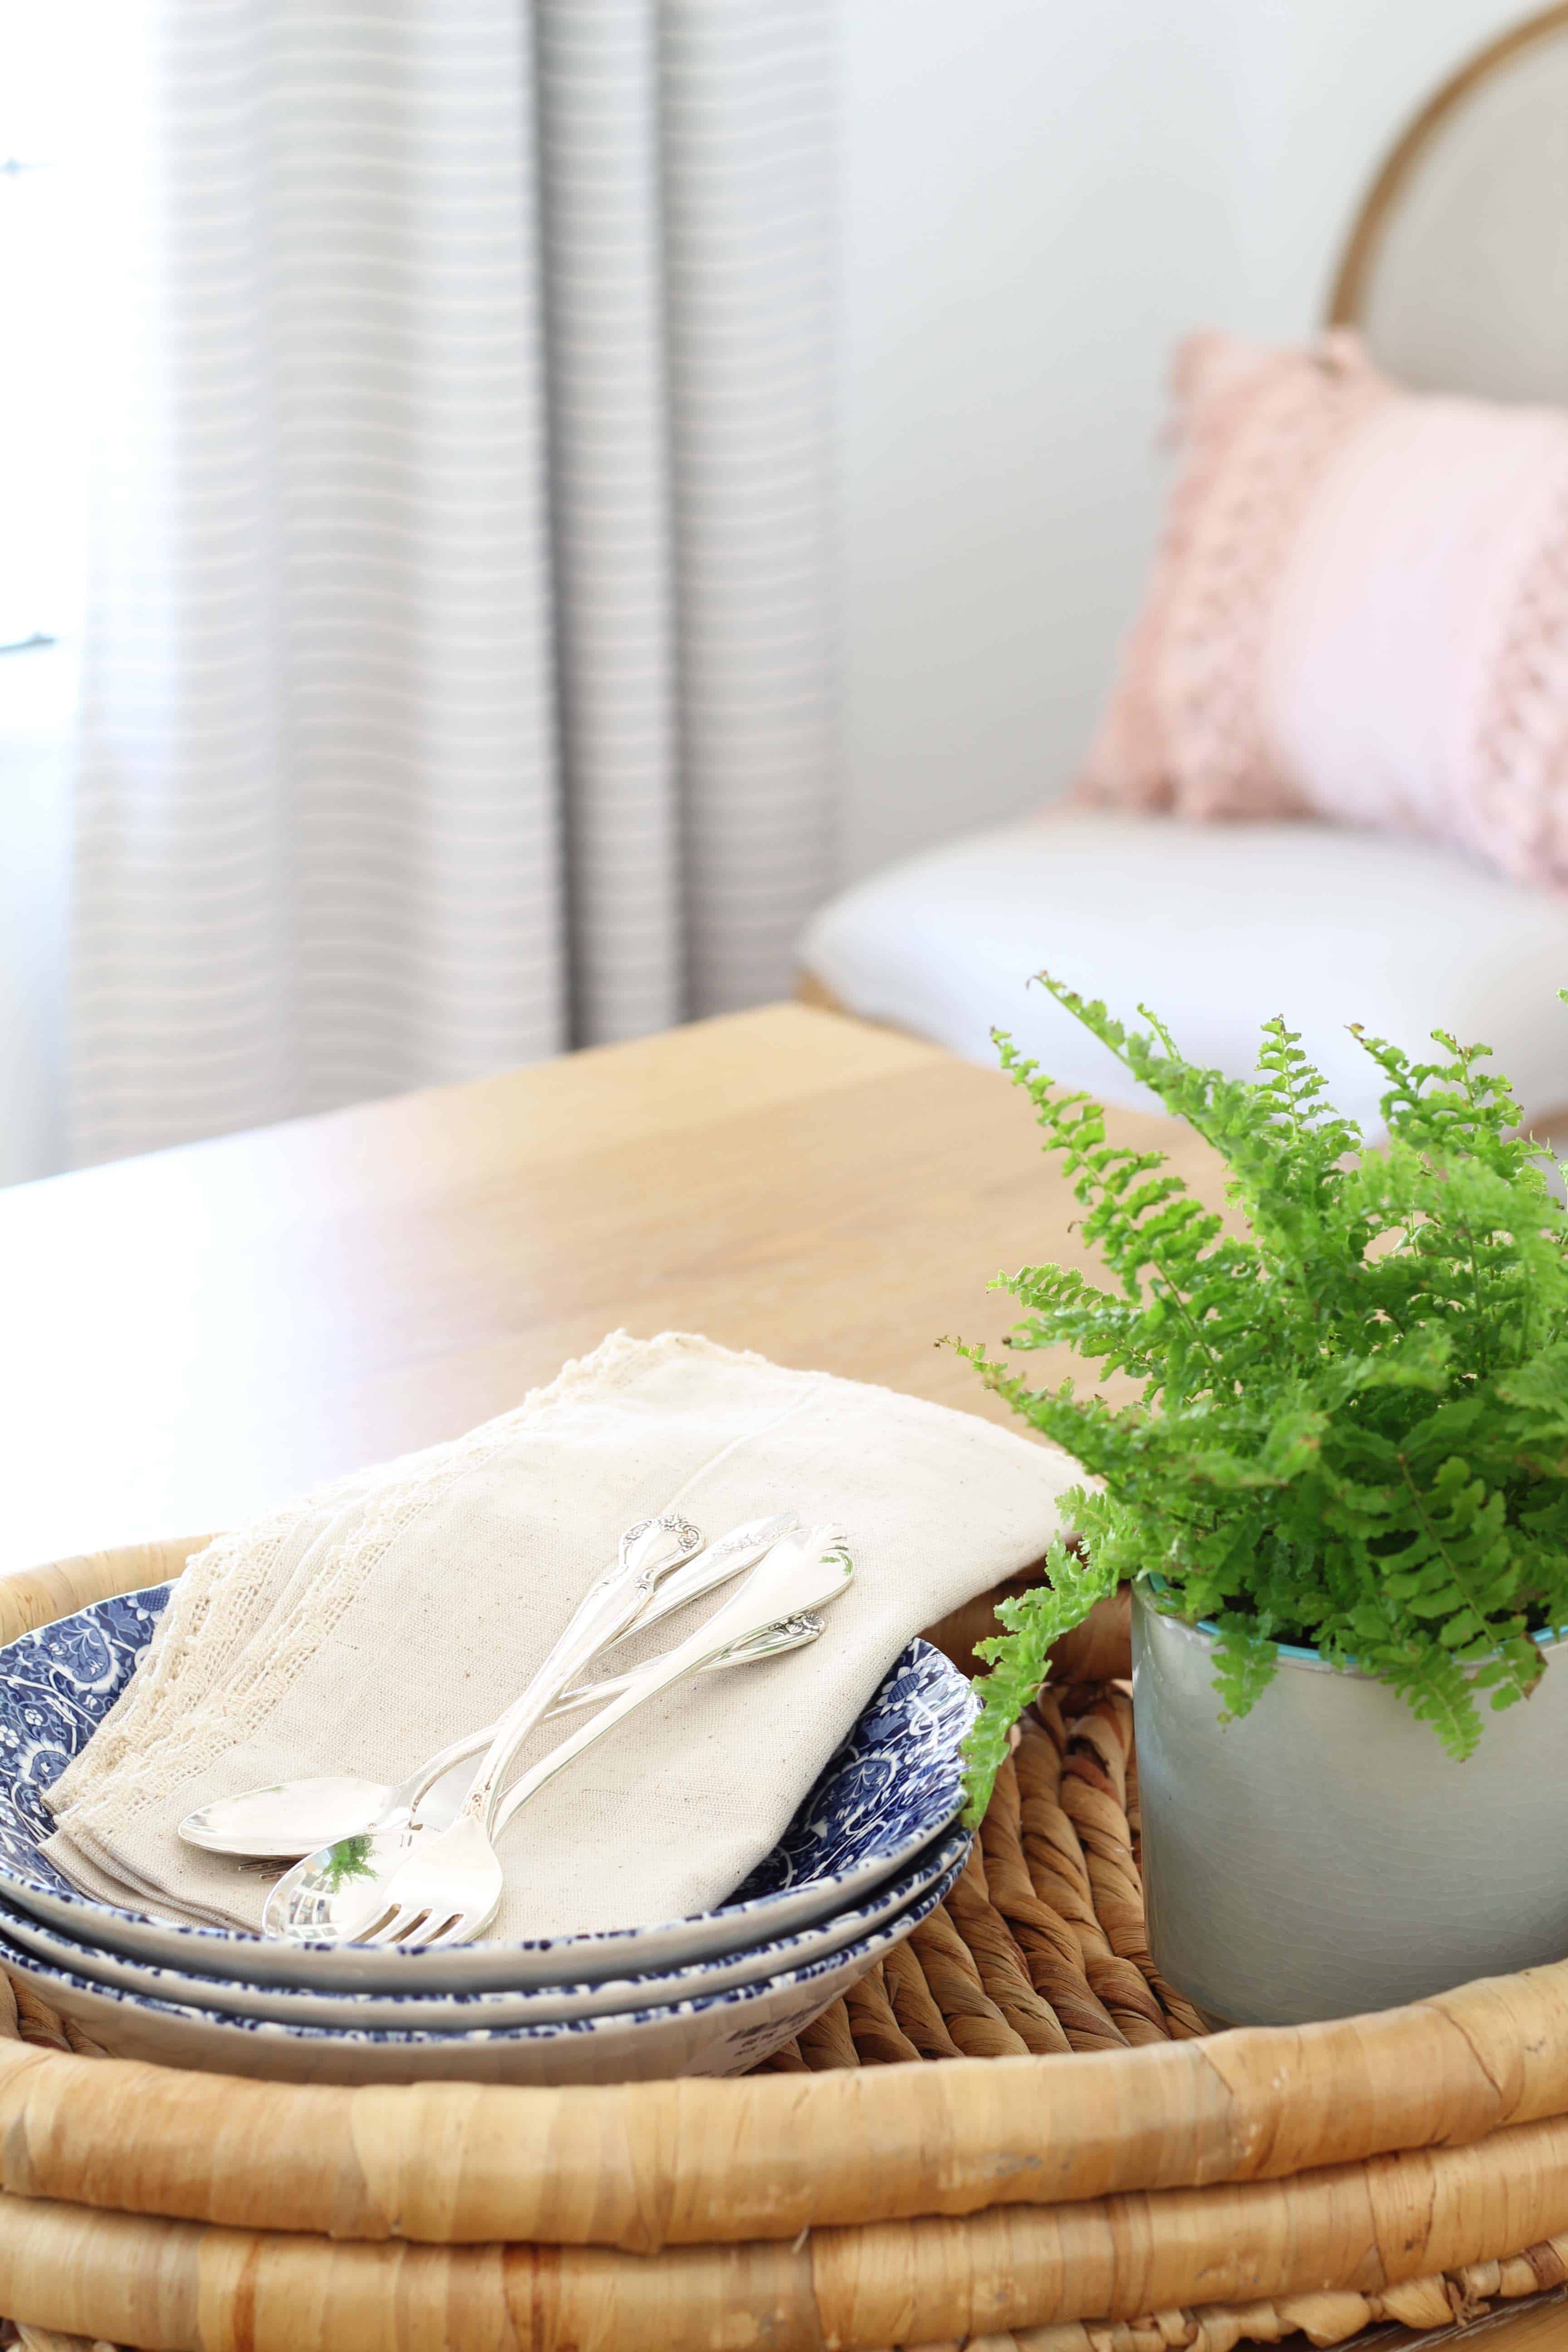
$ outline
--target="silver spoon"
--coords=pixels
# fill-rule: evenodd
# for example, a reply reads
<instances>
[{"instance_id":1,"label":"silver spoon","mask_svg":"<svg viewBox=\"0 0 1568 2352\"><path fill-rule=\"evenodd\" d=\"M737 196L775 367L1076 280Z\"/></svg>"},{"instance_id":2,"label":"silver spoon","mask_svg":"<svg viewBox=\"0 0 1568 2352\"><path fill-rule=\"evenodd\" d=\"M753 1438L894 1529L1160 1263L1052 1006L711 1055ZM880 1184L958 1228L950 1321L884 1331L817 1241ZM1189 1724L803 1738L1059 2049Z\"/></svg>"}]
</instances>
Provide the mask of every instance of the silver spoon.
<instances>
[{"instance_id":1,"label":"silver spoon","mask_svg":"<svg viewBox=\"0 0 1568 2352\"><path fill-rule=\"evenodd\" d=\"M500 1783L528 1728L518 1707L503 1717L455 1822L439 1832L420 1826L343 1840L306 1858L274 1886L264 1913L264 1931L297 1941L346 1941L417 1948L474 1939L493 1916L503 1891L503 1872L493 1842L524 1802L637 1708L684 1677L700 1671L731 1643L749 1638L784 1616L818 1608L845 1591L854 1572L838 1529L821 1527L774 1544L742 1590L667 1656L634 1673L623 1693L521 1777L502 1798Z\"/></svg>"},{"instance_id":2,"label":"silver spoon","mask_svg":"<svg viewBox=\"0 0 1568 2352\"><path fill-rule=\"evenodd\" d=\"M420 1801L443 1782L442 1807L421 1807L429 1820L453 1819L471 1775L457 1778L457 1769L482 1751L497 1729L493 1722L451 1742L399 1784L380 1784L352 1775L313 1775L240 1792L193 1811L178 1826L181 1839L201 1850L243 1859L289 1860L377 1827L393 1827L411 1818ZM665 1614L663 1584L681 1579L687 1560L707 1563L707 1580L701 1590L755 1565L772 1541L799 1523L795 1514L788 1512L743 1523L701 1551L700 1533L680 1520L685 1536L674 1537L672 1515L632 1528L622 1538L620 1565L595 1591L626 1571L631 1546L662 1528L670 1539L671 1556L658 1566L656 1580L627 1631L638 1631ZM683 1590L670 1606L696 1596Z\"/></svg>"}]
</instances>

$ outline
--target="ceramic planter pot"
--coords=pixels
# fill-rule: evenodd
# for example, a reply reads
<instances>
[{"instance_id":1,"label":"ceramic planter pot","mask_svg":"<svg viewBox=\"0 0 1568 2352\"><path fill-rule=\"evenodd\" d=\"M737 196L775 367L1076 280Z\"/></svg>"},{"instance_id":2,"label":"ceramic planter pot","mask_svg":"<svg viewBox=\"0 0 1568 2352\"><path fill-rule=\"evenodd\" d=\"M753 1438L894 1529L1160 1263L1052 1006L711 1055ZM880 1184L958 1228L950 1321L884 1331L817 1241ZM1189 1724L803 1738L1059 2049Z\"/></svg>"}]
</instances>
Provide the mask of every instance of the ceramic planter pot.
<instances>
[{"instance_id":1,"label":"ceramic planter pot","mask_svg":"<svg viewBox=\"0 0 1568 2352\"><path fill-rule=\"evenodd\" d=\"M1568 1958L1568 1655L1562 1637L1544 1644L1549 1665L1531 1699L1494 1716L1483 1699L1483 1736L1474 1756L1456 1764L1394 1693L1368 1675L1328 1667L1314 1651L1281 1647L1279 1673L1246 1717L1222 1726L1211 1634L1161 1613L1141 1580L1131 1608L1135 1722L1150 1948L1161 1974L1218 2022L1284 2025L1392 2007L1483 1977Z\"/></svg>"}]
</instances>

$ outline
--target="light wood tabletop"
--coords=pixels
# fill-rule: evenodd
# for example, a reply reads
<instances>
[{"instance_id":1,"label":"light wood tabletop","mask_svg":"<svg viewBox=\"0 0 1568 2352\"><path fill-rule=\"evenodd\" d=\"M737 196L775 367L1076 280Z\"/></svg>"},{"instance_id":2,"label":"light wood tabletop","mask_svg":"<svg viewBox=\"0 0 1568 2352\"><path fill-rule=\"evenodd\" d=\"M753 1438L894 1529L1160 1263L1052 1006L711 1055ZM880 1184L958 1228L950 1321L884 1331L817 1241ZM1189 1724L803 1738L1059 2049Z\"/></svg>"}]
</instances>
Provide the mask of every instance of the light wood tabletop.
<instances>
[{"instance_id":1,"label":"light wood tabletop","mask_svg":"<svg viewBox=\"0 0 1568 2352\"><path fill-rule=\"evenodd\" d=\"M0 1193L5 1345L0 1352L0 1415L9 1441L0 1568L233 1524L321 1478L452 1435L511 1405L613 1329L691 1328L801 1368L820 1367L999 1414L942 1335L1000 1336L1010 1303L986 1290L1000 1267L1077 1252L1068 1189L1041 1155L1030 1104L1003 1078L913 1040L836 1015L787 1004L456 1087L80 1172ZM1127 1132L1166 1137L1185 1166L1203 1167L1203 1147L1165 1123L1128 1117Z\"/></svg>"},{"instance_id":2,"label":"light wood tabletop","mask_svg":"<svg viewBox=\"0 0 1568 2352\"><path fill-rule=\"evenodd\" d=\"M1419 2333L1398 2329L1375 2329L1348 2341L1343 2352L1563 2352L1568 2344L1568 2301L1561 2289L1510 2312L1504 2305L1468 2323ZM1307 2339L1300 2336L1286 2344L1285 2352L1306 2352ZM1244 2341L1235 2352L1263 2352L1263 2347Z\"/></svg>"}]
</instances>

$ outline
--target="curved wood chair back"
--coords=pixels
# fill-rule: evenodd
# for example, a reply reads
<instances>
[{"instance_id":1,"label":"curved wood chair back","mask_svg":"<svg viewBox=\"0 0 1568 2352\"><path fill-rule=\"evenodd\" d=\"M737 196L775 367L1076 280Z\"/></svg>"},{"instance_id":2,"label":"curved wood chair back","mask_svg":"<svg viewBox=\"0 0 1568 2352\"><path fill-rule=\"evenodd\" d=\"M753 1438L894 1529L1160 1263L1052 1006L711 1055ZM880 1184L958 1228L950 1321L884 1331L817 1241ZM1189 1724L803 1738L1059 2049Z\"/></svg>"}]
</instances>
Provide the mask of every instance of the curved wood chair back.
<instances>
[{"instance_id":1,"label":"curved wood chair back","mask_svg":"<svg viewBox=\"0 0 1568 2352\"><path fill-rule=\"evenodd\" d=\"M1497 398L1568 403L1568 5L1554 5L1521 22L1472 58L1426 102L1395 142L1373 181L1348 238L1330 301L1329 323L1356 327L1377 362L1404 384Z\"/></svg>"}]
</instances>

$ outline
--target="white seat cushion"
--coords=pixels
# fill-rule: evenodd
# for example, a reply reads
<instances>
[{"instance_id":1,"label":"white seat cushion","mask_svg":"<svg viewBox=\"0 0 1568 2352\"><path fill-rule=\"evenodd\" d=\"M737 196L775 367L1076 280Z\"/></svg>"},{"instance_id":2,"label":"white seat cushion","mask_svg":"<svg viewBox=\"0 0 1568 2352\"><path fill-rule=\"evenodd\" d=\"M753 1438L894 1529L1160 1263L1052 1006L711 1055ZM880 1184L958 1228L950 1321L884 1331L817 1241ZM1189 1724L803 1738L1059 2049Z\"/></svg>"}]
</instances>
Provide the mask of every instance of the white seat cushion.
<instances>
[{"instance_id":1,"label":"white seat cushion","mask_svg":"<svg viewBox=\"0 0 1568 2352\"><path fill-rule=\"evenodd\" d=\"M1555 996L1568 980L1568 898L1529 891L1426 844L1306 824L1195 825L1160 816L1073 810L962 839L872 877L818 913L802 941L803 964L852 1012L924 1035L976 1062L993 1063L992 1024L1006 1029L1058 1080L1121 1104L1150 1106L1112 1057L1027 977L1042 968L1131 1020L1142 1000L1161 1014L1187 1057L1236 1076L1251 1074L1262 1021L1282 1013L1327 1076L1335 1105L1376 1130L1382 1076L1346 1031L1351 1021L1421 1055L1435 1027L1489 1045L1537 1126L1568 1108L1568 1010Z\"/></svg>"}]
</instances>

